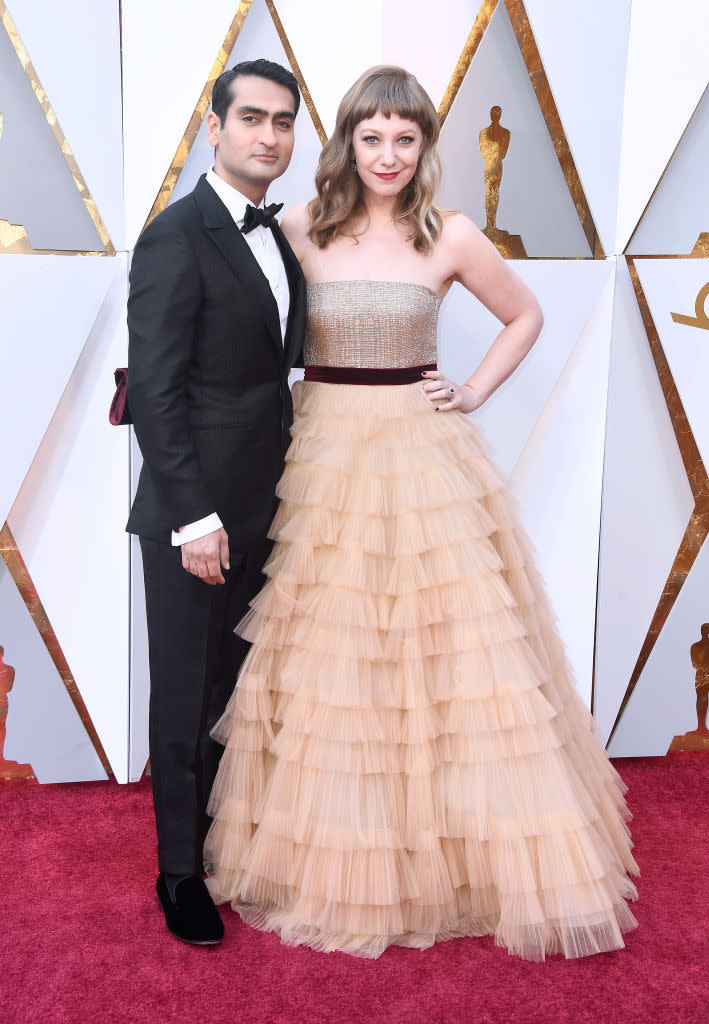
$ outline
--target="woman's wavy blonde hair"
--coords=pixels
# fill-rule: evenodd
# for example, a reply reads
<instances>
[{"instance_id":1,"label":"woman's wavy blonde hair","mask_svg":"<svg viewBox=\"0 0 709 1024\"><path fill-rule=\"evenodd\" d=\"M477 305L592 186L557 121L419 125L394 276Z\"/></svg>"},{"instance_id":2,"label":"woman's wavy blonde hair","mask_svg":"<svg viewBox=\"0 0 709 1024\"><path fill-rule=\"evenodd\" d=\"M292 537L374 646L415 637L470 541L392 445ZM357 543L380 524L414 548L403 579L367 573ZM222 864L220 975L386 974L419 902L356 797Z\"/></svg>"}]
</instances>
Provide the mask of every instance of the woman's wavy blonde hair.
<instances>
[{"instance_id":1,"label":"woman's wavy blonde hair","mask_svg":"<svg viewBox=\"0 0 709 1024\"><path fill-rule=\"evenodd\" d=\"M317 195L308 205L310 224L308 236L320 248L324 248L348 227L363 207L363 188L353 163L353 135L356 125L379 112L388 118L393 114L414 120L423 133L423 139L417 168L411 180L397 197L394 218L409 227L415 249L426 252L436 243L442 231L442 216L433 202L440 179L440 162L436 149L440 128L439 118L430 98L414 76L401 67L382 65L367 70L345 94L338 109L334 132L322 150L315 178Z\"/></svg>"}]
</instances>

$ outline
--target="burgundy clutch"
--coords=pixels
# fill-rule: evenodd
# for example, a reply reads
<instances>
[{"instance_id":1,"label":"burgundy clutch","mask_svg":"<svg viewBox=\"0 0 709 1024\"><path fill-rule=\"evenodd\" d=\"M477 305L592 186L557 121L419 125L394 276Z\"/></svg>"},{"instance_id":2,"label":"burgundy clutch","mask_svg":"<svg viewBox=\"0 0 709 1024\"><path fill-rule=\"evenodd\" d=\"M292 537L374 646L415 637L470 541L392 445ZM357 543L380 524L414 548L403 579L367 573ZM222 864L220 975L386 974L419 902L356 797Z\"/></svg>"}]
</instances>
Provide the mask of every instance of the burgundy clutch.
<instances>
[{"instance_id":1,"label":"burgundy clutch","mask_svg":"<svg viewBox=\"0 0 709 1024\"><path fill-rule=\"evenodd\" d=\"M116 390L111 403L109 414L109 420L112 425L127 425L132 423L127 397L128 372L128 368L117 368L114 372L114 377L116 385Z\"/></svg>"}]
</instances>

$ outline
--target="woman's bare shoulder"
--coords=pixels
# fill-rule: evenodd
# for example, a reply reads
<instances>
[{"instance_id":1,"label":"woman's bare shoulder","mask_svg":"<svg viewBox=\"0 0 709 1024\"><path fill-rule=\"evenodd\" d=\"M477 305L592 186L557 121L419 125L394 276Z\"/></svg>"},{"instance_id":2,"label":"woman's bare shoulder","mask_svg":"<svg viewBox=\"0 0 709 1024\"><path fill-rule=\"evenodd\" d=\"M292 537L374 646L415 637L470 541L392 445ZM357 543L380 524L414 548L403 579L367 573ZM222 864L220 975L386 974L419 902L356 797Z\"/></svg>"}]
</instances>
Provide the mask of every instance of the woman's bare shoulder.
<instances>
[{"instance_id":1,"label":"woman's bare shoulder","mask_svg":"<svg viewBox=\"0 0 709 1024\"><path fill-rule=\"evenodd\" d=\"M281 228L288 237L291 231L295 235L305 236L310 226L310 219L308 213L308 209L309 203L302 203L288 209L281 220Z\"/></svg>"},{"instance_id":2,"label":"woman's bare shoulder","mask_svg":"<svg viewBox=\"0 0 709 1024\"><path fill-rule=\"evenodd\" d=\"M477 294L481 278L504 272L505 264L497 249L475 223L468 217L459 211L442 211L443 227L436 249L437 258L446 277L459 281Z\"/></svg>"},{"instance_id":3,"label":"woman's bare shoulder","mask_svg":"<svg viewBox=\"0 0 709 1024\"><path fill-rule=\"evenodd\" d=\"M478 226L468 217L459 211L444 211L443 216L443 227L438 246L441 256L454 267L454 273L458 274L462 269L471 265L487 266L502 259L497 250Z\"/></svg>"},{"instance_id":4,"label":"woman's bare shoulder","mask_svg":"<svg viewBox=\"0 0 709 1024\"><path fill-rule=\"evenodd\" d=\"M301 264L312 243L308 236L308 232L310 228L310 219L308 211L309 203L303 203L289 209L282 218L281 228Z\"/></svg>"},{"instance_id":5,"label":"woman's bare shoulder","mask_svg":"<svg viewBox=\"0 0 709 1024\"><path fill-rule=\"evenodd\" d=\"M443 221L443 228L441 239L445 242L453 245L460 244L483 243L485 239L483 232L471 219L458 210L445 210L441 211Z\"/></svg>"}]
</instances>

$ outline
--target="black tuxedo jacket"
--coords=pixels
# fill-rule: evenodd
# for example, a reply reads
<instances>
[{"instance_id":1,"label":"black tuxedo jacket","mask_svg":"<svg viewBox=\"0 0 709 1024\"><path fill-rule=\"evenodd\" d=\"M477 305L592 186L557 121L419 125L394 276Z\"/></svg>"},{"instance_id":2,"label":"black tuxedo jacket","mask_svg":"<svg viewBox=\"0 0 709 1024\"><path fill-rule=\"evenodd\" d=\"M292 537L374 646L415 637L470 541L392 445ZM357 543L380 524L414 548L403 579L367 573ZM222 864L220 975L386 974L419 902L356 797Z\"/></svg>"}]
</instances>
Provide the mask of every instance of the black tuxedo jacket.
<instances>
[{"instance_id":1,"label":"black tuxedo jacket","mask_svg":"<svg viewBox=\"0 0 709 1024\"><path fill-rule=\"evenodd\" d=\"M301 359L305 312L305 286L299 264L279 228L273 229L287 272L291 298L286 338L282 343L277 305L267 280L226 207L202 175L194 191L165 210L144 230L135 248L131 269L128 308L129 346L128 402L144 462L127 527L128 531L169 543L171 531L217 511L228 534L232 551L243 549L266 531L274 510L274 490L281 471L293 415L287 374Z\"/></svg>"}]
</instances>

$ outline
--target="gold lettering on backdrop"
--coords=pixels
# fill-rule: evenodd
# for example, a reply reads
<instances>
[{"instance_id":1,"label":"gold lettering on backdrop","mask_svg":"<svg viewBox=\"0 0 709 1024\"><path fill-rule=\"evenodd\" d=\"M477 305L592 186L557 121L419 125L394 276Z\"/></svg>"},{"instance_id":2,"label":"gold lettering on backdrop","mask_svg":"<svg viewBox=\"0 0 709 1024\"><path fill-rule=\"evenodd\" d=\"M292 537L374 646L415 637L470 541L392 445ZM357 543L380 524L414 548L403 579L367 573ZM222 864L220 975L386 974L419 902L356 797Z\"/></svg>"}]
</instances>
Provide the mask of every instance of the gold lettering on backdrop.
<instances>
[{"instance_id":1,"label":"gold lettering on backdrop","mask_svg":"<svg viewBox=\"0 0 709 1024\"><path fill-rule=\"evenodd\" d=\"M695 671L695 680L697 728L673 739L668 752L685 751L709 750L709 730L706 725L707 711L709 703L709 623L704 623L701 627L701 640L691 645L690 652L691 663Z\"/></svg>"},{"instance_id":2,"label":"gold lettering on backdrop","mask_svg":"<svg viewBox=\"0 0 709 1024\"><path fill-rule=\"evenodd\" d=\"M707 314L705 306L709 293L709 281L700 290L695 301L695 316L693 317L687 315L671 312L672 320L676 323L698 328L709 330L709 314Z\"/></svg>"},{"instance_id":3,"label":"gold lettering on backdrop","mask_svg":"<svg viewBox=\"0 0 709 1024\"><path fill-rule=\"evenodd\" d=\"M33 251L32 247L26 232L23 226L10 223L8 220L0 219L0 250L6 253L20 253L27 254ZM0 140L1 142L4 123L4 115L0 112Z\"/></svg>"},{"instance_id":4,"label":"gold lettering on backdrop","mask_svg":"<svg viewBox=\"0 0 709 1024\"><path fill-rule=\"evenodd\" d=\"M500 122L502 111L500 106L494 105L490 111L491 123L479 132L479 145L481 154L484 160L484 171L486 223L483 232L495 245L504 257L510 259L522 259L527 257L520 235L513 235L497 227L496 222L503 169L503 161L507 155L511 136L510 130L503 127Z\"/></svg>"},{"instance_id":5,"label":"gold lettering on backdrop","mask_svg":"<svg viewBox=\"0 0 709 1024\"><path fill-rule=\"evenodd\" d=\"M15 669L3 661L4 648L0 645L0 780L34 778L34 774L30 764L19 764L18 762L6 760L4 756L4 748L6 737L6 722L8 714L9 704L8 696L14 682L15 674Z\"/></svg>"}]
</instances>

